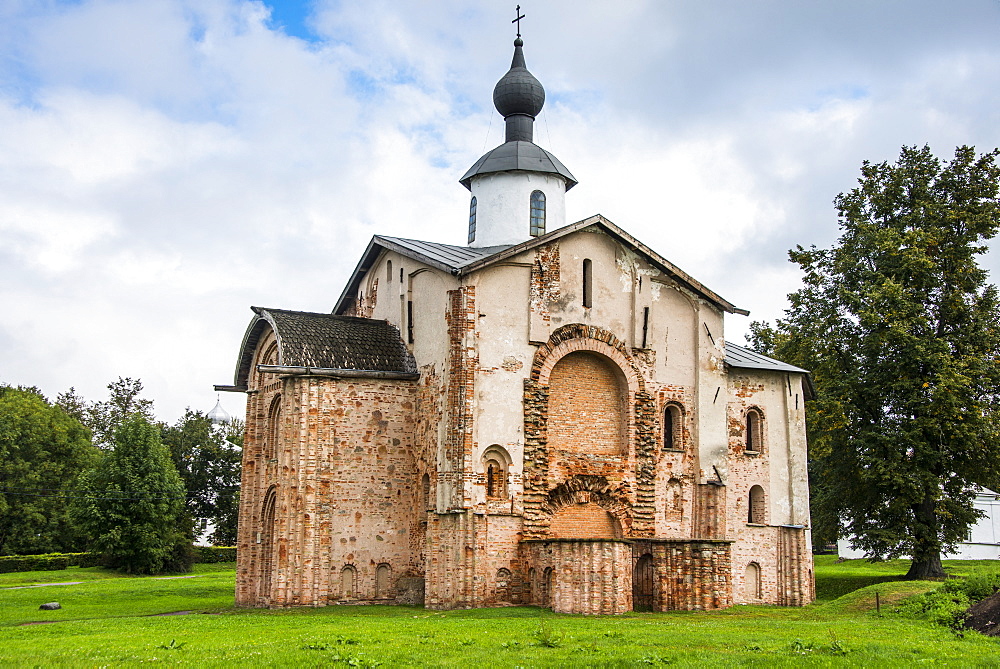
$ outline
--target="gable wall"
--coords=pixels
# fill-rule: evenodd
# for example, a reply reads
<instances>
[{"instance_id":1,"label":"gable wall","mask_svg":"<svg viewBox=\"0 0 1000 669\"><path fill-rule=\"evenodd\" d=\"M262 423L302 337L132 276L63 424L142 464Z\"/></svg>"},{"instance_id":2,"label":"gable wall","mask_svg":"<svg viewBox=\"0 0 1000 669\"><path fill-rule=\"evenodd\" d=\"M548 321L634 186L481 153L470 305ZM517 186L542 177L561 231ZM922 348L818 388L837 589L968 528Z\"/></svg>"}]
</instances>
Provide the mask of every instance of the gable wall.
<instances>
[{"instance_id":1,"label":"gable wall","mask_svg":"<svg viewBox=\"0 0 1000 669\"><path fill-rule=\"evenodd\" d=\"M751 603L757 601L792 603L812 600L811 543L807 529L795 529L789 526L808 528L809 520L803 375L771 371L733 368L729 373L728 429L730 466L727 490L728 522L734 539L732 563L735 601ZM746 455L746 414L752 408L763 415L760 455ZM756 485L763 487L765 498L765 515L763 524L748 523L750 488ZM755 597L745 579L748 565L752 563L759 566L760 598Z\"/></svg>"}]
</instances>

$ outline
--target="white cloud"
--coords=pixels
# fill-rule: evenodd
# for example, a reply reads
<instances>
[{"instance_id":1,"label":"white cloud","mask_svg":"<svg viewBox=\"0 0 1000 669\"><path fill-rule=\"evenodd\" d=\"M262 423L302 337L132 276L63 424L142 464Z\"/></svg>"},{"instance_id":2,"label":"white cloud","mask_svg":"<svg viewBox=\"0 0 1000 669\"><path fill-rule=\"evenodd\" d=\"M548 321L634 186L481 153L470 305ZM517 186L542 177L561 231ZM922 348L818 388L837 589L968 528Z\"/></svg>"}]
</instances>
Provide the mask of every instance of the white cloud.
<instances>
[{"instance_id":1,"label":"white cloud","mask_svg":"<svg viewBox=\"0 0 1000 669\"><path fill-rule=\"evenodd\" d=\"M119 374L142 377L163 419L175 420L187 404L206 410L215 402L210 384L230 382L250 304L328 311L372 233L463 243L468 193L456 181L483 151L502 141L502 123L490 106L493 86L511 61L510 7L481 3L315 2L313 43L269 29L267 3L242 0L83 1L0 4L0 295L0 381L38 385L52 395L73 385L93 399ZM901 145L929 143L943 157L961 142L991 148L998 123L999 11L986 3L631 3L610 9L603 3L560 0L531 7L522 28L528 65L546 87L550 101L536 126L536 140L559 156L582 182L567 196L571 219L601 212L758 318L774 318L798 279L784 252L795 243L829 243L836 235L832 196L853 186L861 159L894 159ZM727 338L737 341L748 319L733 318ZM229 412L240 414L239 400L223 397Z\"/></svg>"}]
</instances>

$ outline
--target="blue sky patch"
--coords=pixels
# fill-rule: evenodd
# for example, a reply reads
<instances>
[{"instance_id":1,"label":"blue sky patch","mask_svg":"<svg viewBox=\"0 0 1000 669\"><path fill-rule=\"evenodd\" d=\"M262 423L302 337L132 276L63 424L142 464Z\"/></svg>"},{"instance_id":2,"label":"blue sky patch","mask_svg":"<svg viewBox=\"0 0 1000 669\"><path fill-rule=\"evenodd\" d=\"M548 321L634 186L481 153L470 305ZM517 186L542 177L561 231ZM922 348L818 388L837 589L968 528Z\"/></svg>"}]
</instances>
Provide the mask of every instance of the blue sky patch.
<instances>
[{"instance_id":1,"label":"blue sky patch","mask_svg":"<svg viewBox=\"0 0 1000 669\"><path fill-rule=\"evenodd\" d=\"M265 0L264 4L271 10L271 22L272 27L281 29L288 35L312 42L318 40L317 36L311 29L308 24L309 19L313 11L314 2L310 0Z\"/></svg>"}]
</instances>

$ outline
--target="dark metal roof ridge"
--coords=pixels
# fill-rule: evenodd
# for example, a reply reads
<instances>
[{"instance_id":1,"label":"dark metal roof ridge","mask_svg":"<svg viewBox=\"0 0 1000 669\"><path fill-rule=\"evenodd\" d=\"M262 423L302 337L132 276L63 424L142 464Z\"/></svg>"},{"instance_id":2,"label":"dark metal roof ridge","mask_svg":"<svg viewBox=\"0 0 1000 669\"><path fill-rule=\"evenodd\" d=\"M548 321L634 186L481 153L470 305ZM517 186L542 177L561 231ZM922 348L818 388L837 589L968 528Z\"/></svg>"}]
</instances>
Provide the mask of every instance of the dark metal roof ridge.
<instances>
[{"instance_id":1,"label":"dark metal roof ridge","mask_svg":"<svg viewBox=\"0 0 1000 669\"><path fill-rule=\"evenodd\" d=\"M376 237L384 249L391 250L405 256L422 262L430 266L455 275L459 269L455 266L449 264L403 245L396 242L394 238L377 235Z\"/></svg>"},{"instance_id":2,"label":"dark metal roof ridge","mask_svg":"<svg viewBox=\"0 0 1000 669\"><path fill-rule=\"evenodd\" d=\"M505 259L522 252L594 225L601 227L648 258L663 271L729 313L749 315L749 310L739 308L709 289L679 268L627 233L600 214L590 217L563 227L541 236L531 239L475 262L466 265L458 272L459 276L472 272Z\"/></svg>"}]
</instances>

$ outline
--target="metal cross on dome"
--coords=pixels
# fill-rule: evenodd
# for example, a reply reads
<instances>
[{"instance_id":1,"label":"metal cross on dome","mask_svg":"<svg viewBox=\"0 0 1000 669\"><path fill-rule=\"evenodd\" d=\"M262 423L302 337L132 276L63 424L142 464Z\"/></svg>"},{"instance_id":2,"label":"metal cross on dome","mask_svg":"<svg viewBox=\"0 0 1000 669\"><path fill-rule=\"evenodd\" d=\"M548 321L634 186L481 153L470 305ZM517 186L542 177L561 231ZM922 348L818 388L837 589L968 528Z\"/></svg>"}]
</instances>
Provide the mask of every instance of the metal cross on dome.
<instances>
[{"instance_id":1,"label":"metal cross on dome","mask_svg":"<svg viewBox=\"0 0 1000 669\"><path fill-rule=\"evenodd\" d=\"M520 20L526 17L522 13L521 15L521 10L520 5L516 5L516 13L517 17L511 22L517 24L517 37L519 38L521 37L520 30Z\"/></svg>"}]
</instances>

